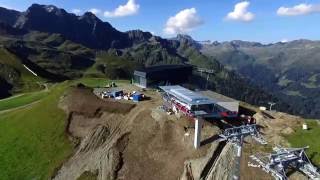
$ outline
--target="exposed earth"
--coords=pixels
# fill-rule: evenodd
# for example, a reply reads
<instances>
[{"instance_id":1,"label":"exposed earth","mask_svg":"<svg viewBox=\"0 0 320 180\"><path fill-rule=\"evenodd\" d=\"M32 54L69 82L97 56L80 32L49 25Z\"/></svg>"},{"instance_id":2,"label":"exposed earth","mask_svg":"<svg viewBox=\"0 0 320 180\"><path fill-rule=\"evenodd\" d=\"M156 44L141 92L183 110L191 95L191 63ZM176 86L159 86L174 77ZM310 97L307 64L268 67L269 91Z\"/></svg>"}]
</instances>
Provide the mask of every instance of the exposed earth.
<instances>
[{"instance_id":1,"label":"exposed earth","mask_svg":"<svg viewBox=\"0 0 320 180\"><path fill-rule=\"evenodd\" d=\"M77 148L76 152L63 165L53 178L56 179L76 179L86 172L91 172L96 174L98 179L175 179L192 177L199 180L201 171L210 157L205 157L216 148L217 143L208 144L203 146L198 150L193 149L193 124L191 120L183 117L179 119L173 115L169 116L165 113L159 110L158 107L161 103L160 95L154 91L148 91L144 93L151 99L135 104L125 101L101 100L92 93L90 89L82 87L74 87L66 96L61 99L61 106L69 115L69 124L66 130ZM206 122L203 129L202 138L207 138L219 132L218 128Z\"/></svg>"},{"instance_id":2,"label":"exposed earth","mask_svg":"<svg viewBox=\"0 0 320 180\"><path fill-rule=\"evenodd\" d=\"M180 179L231 179L236 172L237 168L236 150L232 144L217 141L217 136L223 128L228 127L234 123L221 120L219 123L205 122L202 131L202 145L197 151L193 146L194 126L193 121L183 116L169 115L158 108L162 103L161 94L153 90L147 90L143 92L149 99L138 103L124 100L101 99L94 94L92 89L82 86L72 87L60 100L60 107L69 115L68 124L66 131L69 137L76 147L76 151L56 172L52 179L80 179L90 177L97 179ZM274 145L290 146L283 136L294 132L295 128L302 125L303 119L282 113L270 112L263 113L259 112L254 116L257 120L257 124L261 126L262 133L269 144L264 146L258 144L248 137L245 141L239 170L241 179L274 179L259 168L248 167L249 155L259 152L269 152ZM133 90L141 90L129 84L121 84L120 88L132 91ZM302 175L296 172L292 172L289 179L301 179Z\"/></svg>"}]
</instances>

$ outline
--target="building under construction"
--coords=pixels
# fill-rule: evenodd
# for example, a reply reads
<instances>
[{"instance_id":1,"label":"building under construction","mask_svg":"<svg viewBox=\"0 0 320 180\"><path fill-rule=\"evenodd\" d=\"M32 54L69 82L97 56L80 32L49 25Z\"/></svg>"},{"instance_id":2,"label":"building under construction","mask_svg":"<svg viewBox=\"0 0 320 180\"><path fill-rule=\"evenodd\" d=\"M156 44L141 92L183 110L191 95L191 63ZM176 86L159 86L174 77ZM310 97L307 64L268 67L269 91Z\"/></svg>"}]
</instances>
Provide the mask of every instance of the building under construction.
<instances>
[{"instance_id":1,"label":"building under construction","mask_svg":"<svg viewBox=\"0 0 320 180\"><path fill-rule=\"evenodd\" d=\"M159 86L164 92L163 94L164 104L167 108L171 109L176 113L181 113L187 116L192 117L196 117L200 116L204 117L209 118L237 117L238 113L239 106L239 102L234 100L233 101L229 98L223 98L224 96L214 93L209 97L204 95L199 92L195 92L185 88L181 86Z\"/></svg>"}]
</instances>

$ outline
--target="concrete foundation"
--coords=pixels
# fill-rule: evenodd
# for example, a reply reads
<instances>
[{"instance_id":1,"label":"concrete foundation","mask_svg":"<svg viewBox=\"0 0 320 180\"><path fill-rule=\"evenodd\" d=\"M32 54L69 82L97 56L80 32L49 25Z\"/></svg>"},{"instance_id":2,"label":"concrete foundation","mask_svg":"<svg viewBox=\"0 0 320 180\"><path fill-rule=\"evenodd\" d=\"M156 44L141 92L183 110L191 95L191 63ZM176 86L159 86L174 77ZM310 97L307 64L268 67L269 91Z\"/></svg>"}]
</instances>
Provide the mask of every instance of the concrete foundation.
<instances>
[{"instance_id":1,"label":"concrete foundation","mask_svg":"<svg viewBox=\"0 0 320 180\"><path fill-rule=\"evenodd\" d=\"M194 142L194 146L197 150L200 146L201 138L201 131L202 127L203 119L199 118L196 118L195 121L195 129Z\"/></svg>"}]
</instances>

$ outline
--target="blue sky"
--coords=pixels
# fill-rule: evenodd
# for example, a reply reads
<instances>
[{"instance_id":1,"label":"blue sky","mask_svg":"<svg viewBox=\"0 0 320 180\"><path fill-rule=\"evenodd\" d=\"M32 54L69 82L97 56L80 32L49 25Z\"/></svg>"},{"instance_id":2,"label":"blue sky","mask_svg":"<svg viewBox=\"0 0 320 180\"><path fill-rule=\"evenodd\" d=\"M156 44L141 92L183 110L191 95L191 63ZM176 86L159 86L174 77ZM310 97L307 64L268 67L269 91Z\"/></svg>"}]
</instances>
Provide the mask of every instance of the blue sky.
<instances>
[{"instance_id":1,"label":"blue sky","mask_svg":"<svg viewBox=\"0 0 320 180\"><path fill-rule=\"evenodd\" d=\"M140 29L146 31L151 31L158 35L165 37L173 37L177 33L183 33L191 35L194 39L201 40L225 41L234 40L243 40L256 41L265 43L281 41L283 40L306 39L319 40L320 34L319 28L320 10L320 0L252 0L248 1L236 0L77 0L0 0L0 6L8 7L19 10L26 10L32 3L47 4L51 4L65 9L70 12L76 9L81 10L80 14L94 8L100 11L97 15L104 21L108 21L116 28L122 31L134 29ZM238 10L234 10L237 3L239 5ZM131 1L131 5L127 2Z\"/></svg>"}]
</instances>

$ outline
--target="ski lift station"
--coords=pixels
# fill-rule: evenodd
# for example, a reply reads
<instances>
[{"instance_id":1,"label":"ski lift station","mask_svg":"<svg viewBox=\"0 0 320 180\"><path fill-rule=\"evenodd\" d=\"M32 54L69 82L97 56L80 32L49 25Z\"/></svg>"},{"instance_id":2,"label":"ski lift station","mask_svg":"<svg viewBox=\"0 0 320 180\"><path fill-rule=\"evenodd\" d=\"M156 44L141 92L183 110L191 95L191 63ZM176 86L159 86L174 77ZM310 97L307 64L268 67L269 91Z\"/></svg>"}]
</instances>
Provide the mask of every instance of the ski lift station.
<instances>
[{"instance_id":1,"label":"ski lift station","mask_svg":"<svg viewBox=\"0 0 320 180\"><path fill-rule=\"evenodd\" d=\"M137 86L142 88L157 87L161 85L175 84L179 84L187 82L189 78L192 74L193 67L189 65L182 64L180 65L162 65L152 66L137 70L134 71L133 83Z\"/></svg>"},{"instance_id":2,"label":"ski lift station","mask_svg":"<svg viewBox=\"0 0 320 180\"><path fill-rule=\"evenodd\" d=\"M195 92L185 88L181 86L175 85L177 86L159 86L165 92L163 93L164 105L165 107L171 109L176 113L181 113L186 115L190 117L195 117L216 118L233 118L237 117L239 109L239 101L237 101L219 94L211 91L203 91Z\"/></svg>"}]
</instances>

